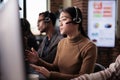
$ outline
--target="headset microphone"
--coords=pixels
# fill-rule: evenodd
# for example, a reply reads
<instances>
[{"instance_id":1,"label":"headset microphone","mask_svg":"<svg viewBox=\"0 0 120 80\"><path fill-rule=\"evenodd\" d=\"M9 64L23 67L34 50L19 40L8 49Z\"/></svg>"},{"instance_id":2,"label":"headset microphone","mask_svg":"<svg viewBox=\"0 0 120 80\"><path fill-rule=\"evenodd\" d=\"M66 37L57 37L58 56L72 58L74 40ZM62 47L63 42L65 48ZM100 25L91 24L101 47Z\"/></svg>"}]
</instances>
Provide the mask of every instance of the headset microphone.
<instances>
[{"instance_id":1,"label":"headset microphone","mask_svg":"<svg viewBox=\"0 0 120 80\"><path fill-rule=\"evenodd\" d=\"M74 22L72 21L68 21L70 22L66 22L66 24L69 24Z\"/></svg>"}]
</instances>

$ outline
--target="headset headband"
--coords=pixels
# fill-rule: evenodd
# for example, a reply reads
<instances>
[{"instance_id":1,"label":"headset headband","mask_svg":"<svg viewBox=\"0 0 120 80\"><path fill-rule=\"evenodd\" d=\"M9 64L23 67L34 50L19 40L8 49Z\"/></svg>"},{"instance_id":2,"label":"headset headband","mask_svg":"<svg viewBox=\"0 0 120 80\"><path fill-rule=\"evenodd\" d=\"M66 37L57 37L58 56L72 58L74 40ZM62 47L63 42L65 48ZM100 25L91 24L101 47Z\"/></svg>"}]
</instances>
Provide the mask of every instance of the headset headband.
<instances>
[{"instance_id":1,"label":"headset headband","mask_svg":"<svg viewBox=\"0 0 120 80\"><path fill-rule=\"evenodd\" d=\"M47 23L51 22L50 21L50 15L49 11L46 11L45 13L45 17L44 21Z\"/></svg>"},{"instance_id":2,"label":"headset headband","mask_svg":"<svg viewBox=\"0 0 120 80\"><path fill-rule=\"evenodd\" d=\"M73 18L73 22L77 23L77 24L81 22L81 18L79 18L78 13L77 7L75 5L74 7L76 14L76 16L77 17Z\"/></svg>"}]
</instances>

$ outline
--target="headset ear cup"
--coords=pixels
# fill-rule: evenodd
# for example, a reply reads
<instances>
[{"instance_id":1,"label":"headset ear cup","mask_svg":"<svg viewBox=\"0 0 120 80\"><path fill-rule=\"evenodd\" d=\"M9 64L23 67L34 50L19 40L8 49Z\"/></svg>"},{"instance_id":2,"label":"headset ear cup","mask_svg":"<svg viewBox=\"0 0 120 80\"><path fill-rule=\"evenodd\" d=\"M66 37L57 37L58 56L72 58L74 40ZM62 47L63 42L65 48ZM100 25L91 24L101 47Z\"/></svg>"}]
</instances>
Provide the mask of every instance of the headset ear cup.
<instances>
[{"instance_id":1,"label":"headset ear cup","mask_svg":"<svg viewBox=\"0 0 120 80\"><path fill-rule=\"evenodd\" d=\"M73 22L78 23L82 22L81 21L81 18L73 18Z\"/></svg>"},{"instance_id":2,"label":"headset ear cup","mask_svg":"<svg viewBox=\"0 0 120 80\"><path fill-rule=\"evenodd\" d=\"M49 17L45 17L45 22L48 23L50 22L50 18Z\"/></svg>"}]
</instances>

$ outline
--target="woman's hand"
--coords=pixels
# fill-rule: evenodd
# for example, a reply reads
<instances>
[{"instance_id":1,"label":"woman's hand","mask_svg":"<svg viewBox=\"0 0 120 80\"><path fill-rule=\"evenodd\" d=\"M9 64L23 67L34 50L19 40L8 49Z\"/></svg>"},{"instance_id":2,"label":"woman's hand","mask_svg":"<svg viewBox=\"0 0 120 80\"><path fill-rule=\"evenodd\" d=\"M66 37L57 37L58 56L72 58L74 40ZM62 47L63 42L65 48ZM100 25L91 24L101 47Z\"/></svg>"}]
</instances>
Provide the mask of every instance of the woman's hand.
<instances>
[{"instance_id":1,"label":"woman's hand","mask_svg":"<svg viewBox=\"0 0 120 80\"><path fill-rule=\"evenodd\" d=\"M47 78L51 77L50 76L50 71L49 71L44 67L39 66L32 64L29 65L33 68L38 72L42 74Z\"/></svg>"},{"instance_id":2,"label":"woman's hand","mask_svg":"<svg viewBox=\"0 0 120 80\"><path fill-rule=\"evenodd\" d=\"M31 51L29 50L25 50L26 54L25 52L26 56L26 60L32 63L37 63L39 59L38 53L32 48L31 47Z\"/></svg>"}]
</instances>

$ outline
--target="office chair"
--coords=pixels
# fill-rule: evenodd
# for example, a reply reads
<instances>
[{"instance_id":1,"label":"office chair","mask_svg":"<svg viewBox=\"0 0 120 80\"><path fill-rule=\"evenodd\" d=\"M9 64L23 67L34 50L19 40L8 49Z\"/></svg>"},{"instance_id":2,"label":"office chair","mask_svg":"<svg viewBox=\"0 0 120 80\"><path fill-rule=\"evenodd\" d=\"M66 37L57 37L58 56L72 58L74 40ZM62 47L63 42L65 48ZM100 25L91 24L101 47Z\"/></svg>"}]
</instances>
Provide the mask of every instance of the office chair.
<instances>
[{"instance_id":1,"label":"office chair","mask_svg":"<svg viewBox=\"0 0 120 80\"><path fill-rule=\"evenodd\" d=\"M96 72L104 70L106 68L104 66L98 63L95 63L94 72Z\"/></svg>"}]
</instances>

